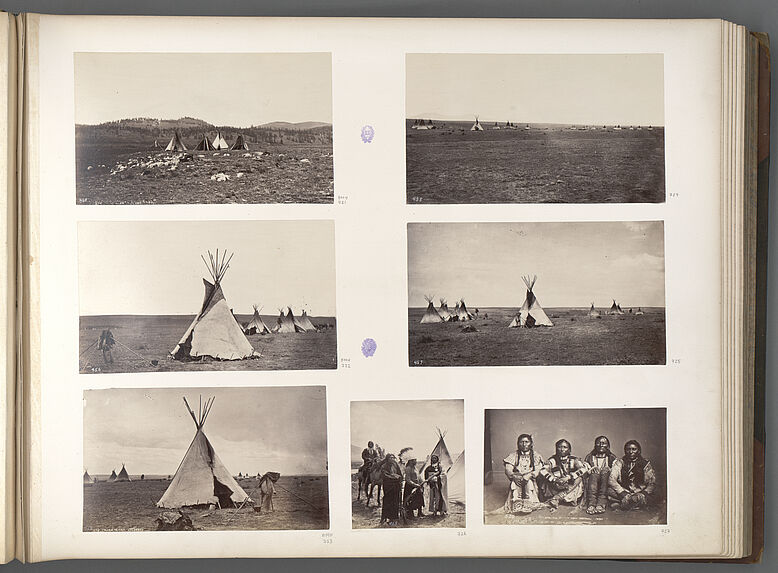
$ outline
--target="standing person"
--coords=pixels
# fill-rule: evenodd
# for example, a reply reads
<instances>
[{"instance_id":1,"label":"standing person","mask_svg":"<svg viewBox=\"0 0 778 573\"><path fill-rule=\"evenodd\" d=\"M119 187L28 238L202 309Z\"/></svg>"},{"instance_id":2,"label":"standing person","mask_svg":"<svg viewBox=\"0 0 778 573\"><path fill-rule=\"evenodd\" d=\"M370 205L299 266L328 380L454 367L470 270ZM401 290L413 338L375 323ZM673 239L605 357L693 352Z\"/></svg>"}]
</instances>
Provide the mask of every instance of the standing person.
<instances>
[{"instance_id":1,"label":"standing person","mask_svg":"<svg viewBox=\"0 0 778 573\"><path fill-rule=\"evenodd\" d=\"M423 484L417 469L417 460L412 451L406 453L407 459L407 463L405 464L404 477L405 482L403 494L404 506L408 511L408 518L413 519L415 510L420 518L424 516L423 509L424 502L423 489Z\"/></svg>"},{"instance_id":2,"label":"standing person","mask_svg":"<svg viewBox=\"0 0 778 573\"><path fill-rule=\"evenodd\" d=\"M572 505L576 504L583 494L583 478L588 472L588 466L581 460L572 454L572 448L570 442L565 439L560 439L555 444L555 454L550 457L541 473L544 479L544 490L548 505L553 511L559 506L560 502Z\"/></svg>"},{"instance_id":3,"label":"standing person","mask_svg":"<svg viewBox=\"0 0 778 573\"><path fill-rule=\"evenodd\" d=\"M609 439L605 436L599 436L595 439L592 451L585 456L584 461L590 468L585 487L585 494L582 506L586 508L586 514L600 514L605 513L607 505L607 492L612 466L617 456L611 452Z\"/></svg>"},{"instance_id":4,"label":"standing person","mask_svg":"<svg viewBox=\"0 0 778 573\"><path fill-rule=\"evenodd\" d=\"M614 461L610 474L608 495L612 508L625 510L638 509L656 504L656 474L649 460L643 458L641 445L635 440L630 440L625 443L624 450L625 456Z\"/></svg>"},{"instance_id":5,"label":"standing person","mask_svg":"<svg viewBox=\"0 0 778 573\"><path fill-rule=\"evenodd\" d=\"M258 513L274 512L273 496L276 492L274 483L280 478L280 474L273 472L267 472L259 479L260 501L260 505Z\"/></svg>"},{"instance_id":6,"label":"standing person","mask_svg":"<svg viewBox=\"0 0 778 573\"><path fill-rule=\"evenodd\" d=\"M116 343L112 333L109 329L104 329L101 333L98 344L98 348L102 351L103 358L105 364L113 364L112 350Z\"/></svg>"},{"instance_id":7,"label":"standing person","mask_svg":"<svg viewBox=\"0 0 778 573\"><path fill-rule=\"evenodd\" d=\"M386 521L390 527L395 527L398 525L399 513L399 509L403 471L394 454L388 454L381 465L383 492L382 510L380 523L382 524Z\"/></svg>"},{"instance_id":8,"label":"standing person","mask_svg":"<svg viewBox=\"0 0 778 573\"><path fill-rule=\"evenodd\" d=\"M512 513L526 514L545 506L539 502L537 479L544 467L544 462L541 456L535 452L532 436L528 434L519 434L517 441L517 450L504 459L505 473L510 481L509 494L504 506L505 513Z\"/></svg>"},{"instance_id":9,"label":"standing person","mask_svg":"<svg viewBox=\"0 0 778 573\"><path fill-rule=\"evenodd\" d=\"M428 511L434 516L439 513L442 516L447 514L448 508L444 493L444 483L445 477L439 460L439 456L433 454L430 459L430 465L425 469L424 476L425 481L429 484L429 496Z\"/></svg>"}]
</instances>

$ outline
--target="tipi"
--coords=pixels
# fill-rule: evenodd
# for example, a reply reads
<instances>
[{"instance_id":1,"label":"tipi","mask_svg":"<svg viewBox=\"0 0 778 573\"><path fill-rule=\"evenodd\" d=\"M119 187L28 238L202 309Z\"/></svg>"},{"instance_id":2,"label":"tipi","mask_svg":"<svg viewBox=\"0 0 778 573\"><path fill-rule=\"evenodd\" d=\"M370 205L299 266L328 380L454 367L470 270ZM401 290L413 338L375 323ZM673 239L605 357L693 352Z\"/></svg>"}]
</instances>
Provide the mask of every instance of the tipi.
<instances>
[{"instance_id":1,"label":"tipi","mask_svg":"<svg viewBox=\"0 0 778 573\"><path fill-rule=\"evenodd\" d=\"M124 464L122 464L122 468L118 475L114 481L119 482L127 482L132 481L129 476Z\"/></svg>"},{"instance_id":2,"label":"tipi","mask_svg":"<svg viewBox=\"0 0 778 573\"><path fill-rule=\"evenodd\" d=\"M280 314L277 320L277 325L273 330L273 332L280 333L289 333L302 332L303 330L301 326L299 326L294 316L290 307L288 307L288 311L285 316L283 309L280 309Z\"/></svg>"},{"instance_id":3,"label":"tipi","mask_svg":"<svg viewBox=\"0 0 778 573\"><path fill-rule=\"evenodd\" d=\"M517 327L554 326L548 317L534 294L533 289L537 278L536 274L531 280L529 276L521 277L527 288L525 301L514 318L509 325L510 328Z\"/></svg>"},{"instance_id":4,"label":"tipi","mask_svg":"<svg viewBox=\"0 0 778 573\"><path fill-rule=\"evenodd\" d=\"M596 309L593 302L592 301L590 309L587 315L587 316L592 317L600 317L601 314L599 310Z\"/></svg>"},{"instance_id":5,"label":"tipi","mask_svg":"<svg viewBox=\"0 0 778 573\"><path fill-rule=\"evenodd\" d=\"M634 313L637 315L644 315L644 312L641 307L638 307L637 311Z\"/></svg>"},{"instance_id":6,"label":"tipi","mask_svg":"<svg viewBox=\"0 0 778 573\"><path fill-rule=\"evenodd\" d=\"M203 134L201 141L199 143L195 149L195 150L200 151L208 151L213 149L213 147L207 137Z\"/></svg>"},{"instance_id":7,"label":"tipi","mask_svg":"<svg viewBox=\"0 0 778 573\"><path fill-rule=\"evenodd\" d=\"M215 505L221 508L231 507L251 500L222 463L203 431L203 426L212 407L214 398L209 398L201 408L197 418L184 397L185 405L196 425L196 433L179 466L171 483L156 505L162 508L179 508L184 506Z\"/></svg>"},{"instance_id":8,"label":"tipi","mask_svg":"<svg viewBox=\"0 0 778 573\"><path fill-rule=\"evenodd\" d=\"M440 306L438 309L438 313L441 318L445 321L449 321L451 319L452 315L448 308L446 299L440 298Z\"/></svg>"},{"instance_id":9,"label":"tipi","mask_svg":"<svg viewBox=\"0 0 778 573\"><path fill-rule=\"evenodd\" d=\"M624 313L614 299L612 305L608 311L606 311L607 316L608 315L623 315Z\"/></svg>"},{"instance_id":10,"label":"tipi","mask_svg":"<svg viewBox=\"0 0 778 573\"><path fill-rule=\"evenodd\" d=\"M215 257L208 251L210 264L201 256L214 282L203 279L205 287L205 295L201 310L194 319L175 348L171 352L171 357L179 360L192 359L205 356L225 360L236 360L259 356L243 333L242 329L232 314L222 291L221 282L229 266L232 256L227 257L226 252L220 260L218 248Z\"/></svg>"},{"instance_id":11,"label":"tipi","mask_svg":"<svg viewBox=\"0 0 778 573\"><path fill-rule=\"evenodd\" d=\"M187 150L187 148L181 139L179 132L176 130L169 143L165 149L165 151L183 151Z\"/></svg>"},{"instance_id":12,"label":"tipi","mask_svg":"<svg viewBox=\"0 0 778 573\"><path fill-rule=\"evenodd\" d=\"M465 321L473 319L473 314L469 313L466 307L464 299L460 299L460 300L457 306L456 312L458 321Z\"/></svg>"},{"instance_id":13,"label":"tipi","mask_svg":"<svg viewBox=\"0 0 778 573\"><path fill-rule=\"evenodd\" d=\"M479 122L478 116L476 116L475 121L470 130L473 131L483 131L483 128Z\"/></svg>"},{"instance_id":14,"label":"tipi","mask_svg":"<svg viewBox=\"0 0 778 573\"><path fill-rule=\"evenodd\" d=\"M108 479L107 478L107 482L112 482L116 481L117 477L115 470L112 470L112 472Z\"/></svg>"},{"instance_id":15,"label":"tipi","mask_svg":"<svg viewBox=\"0 0 778 573\"><path fill-rule=\"evenodd\" d=\"M95 482L92 478L88 473L89 472L85 470L83 477L83 484L86 485L91 485Z\"/></svg>"},{"instance_id":16,"label":"tipi","mask_svg":"<svg viewBox=\"0 0 778 573\"><path fill-rule=\"evenodd\" d=\"M434 307L432 295L425 295L425 299L428 303L428 306L420 322L421 324L430 323L436 323L443 322L442 318Z\"/></svg>"},{"instance_id":17,"label":"tipi","mask_svg":"<svg viewBox=\"0 0 778 573\"><path fill-rule=\"evenodd\" d=\"M422 475L427 466L429 466L432 455L437 455L444 475L443 483L442 487L444 499L449 502L465 503L465 490L464 451L460 454L455 462L453 460L444 440L446 433L438 429L438 441L433 449L427 457L422 470Z\"/></svg>"},{"instance_id":18,"label":"tipi","mask_svg":"<svg viewBox=\"0 0 778 573\"><path fill-rule=\"evenodd\" d=\"M229 149L229 147L225 140L222 136L220 131L217 131L217 135L213 141L212 145L213 149L220 150L224 150Z\"/></svg>"},{"instance_id":19,"label":"tipi","mask_svg":"<svg viewBox=\"0 0 778 573\"><path fill-rule=\"evenodd\" d=\"M295 317L295 324L301 328L305 331L316 331L317 329L315 325L311 322L307 314L306 310L303 309L300 317Z\"/></svg>"},{"instance_id":20,"label":"tipi","mask_svg":"<svg viewBox=\"0 0 778 573\"><path fill-rule=\"evenodd\" d=\"M270 330L264 322L259 314L259 309L257 304L253 305L254 313L252 318L245 327L243 327L244 334L250 335L251 334L270 334Z\"/></svg>"},{"instance_id":21,"label":"tipi","mask_svg":"<svg viewBox=\"0 0 778 573\"><path fill-rule=\"evenodd\" d=\"M243 134L239 134L234 144L229 148L232 150L247 150L249 149L242 135Z\"/></svg>"}]
</instances>

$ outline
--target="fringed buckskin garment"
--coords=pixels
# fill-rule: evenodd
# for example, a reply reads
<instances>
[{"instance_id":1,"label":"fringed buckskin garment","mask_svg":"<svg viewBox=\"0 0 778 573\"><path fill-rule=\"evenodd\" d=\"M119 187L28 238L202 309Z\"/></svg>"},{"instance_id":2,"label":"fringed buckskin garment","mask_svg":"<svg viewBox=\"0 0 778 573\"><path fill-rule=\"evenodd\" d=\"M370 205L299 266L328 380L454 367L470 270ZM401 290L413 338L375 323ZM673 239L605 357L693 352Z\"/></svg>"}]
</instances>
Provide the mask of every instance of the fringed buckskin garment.
<instances>
[{"instance_id":1,"label":"fringed buckskin garment","mask_svg":"<svg viewBox=\"0 0 778 573\"><path fill-rule=\"evenodd\" d=\"M511 514L520 513L529 513L544 506L539 500L537 479L545 464L541 456L532 449L525 453L517 450L503 459L506 475L510 481L509 495L504 505L504 511Z\"/></svg>"}]
</instances>

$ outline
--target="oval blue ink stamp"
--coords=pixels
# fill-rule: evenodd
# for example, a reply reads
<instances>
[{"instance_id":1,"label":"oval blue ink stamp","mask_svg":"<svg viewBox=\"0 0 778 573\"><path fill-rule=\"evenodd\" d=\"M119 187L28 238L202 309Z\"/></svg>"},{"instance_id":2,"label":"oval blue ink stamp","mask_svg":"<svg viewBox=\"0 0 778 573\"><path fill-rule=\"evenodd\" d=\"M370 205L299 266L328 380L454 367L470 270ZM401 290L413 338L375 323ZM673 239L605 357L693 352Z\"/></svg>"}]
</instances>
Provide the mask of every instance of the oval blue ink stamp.
<instances>
[{"instance_id":1,"label":"oval blue ink stamp","mask_svg":"<svg viewBox=\"0 0 778 573\"><path fill-rule=\"evenodd\" d=\"M361 130L361 138L364 143L371 143L374 137L375 133L374 128L370 125L364 125Z\"/></svg>"},{"instance_id":2,"label":"oval blue ink stamp","mask_svg":"<svg viewBox=\"0 0 778 573\"><path fill-rule=\"evenodd\" d=\"M362 354L367 358L372 357L375 353L377 348L377 344L375 340L371 338L367 338L363 340L361 347Z\"/></svg>"}]
</instances>

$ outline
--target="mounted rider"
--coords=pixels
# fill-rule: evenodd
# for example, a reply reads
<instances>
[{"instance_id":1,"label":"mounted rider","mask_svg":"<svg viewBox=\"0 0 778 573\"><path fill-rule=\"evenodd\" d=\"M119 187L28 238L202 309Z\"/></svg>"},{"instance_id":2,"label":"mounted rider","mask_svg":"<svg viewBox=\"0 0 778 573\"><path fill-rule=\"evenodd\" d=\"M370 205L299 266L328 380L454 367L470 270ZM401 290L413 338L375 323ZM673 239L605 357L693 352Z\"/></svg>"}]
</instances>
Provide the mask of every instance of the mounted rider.
<instances>
[{"instance_id":1,"label":"mounted rider","mask_svg":"<svg viewBox=\"0 0 778 573\"><path fill-rule=\"evenodd\" d=\"M373 441L369 441L366 448L362 452L361 456L364 464L359 468L359 472L364 476L368 474L375 462L379 460L380 454L379 450L375 446Z\"/></svg>"}]
</instances>

